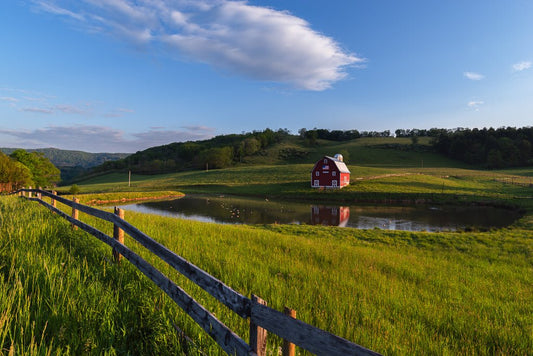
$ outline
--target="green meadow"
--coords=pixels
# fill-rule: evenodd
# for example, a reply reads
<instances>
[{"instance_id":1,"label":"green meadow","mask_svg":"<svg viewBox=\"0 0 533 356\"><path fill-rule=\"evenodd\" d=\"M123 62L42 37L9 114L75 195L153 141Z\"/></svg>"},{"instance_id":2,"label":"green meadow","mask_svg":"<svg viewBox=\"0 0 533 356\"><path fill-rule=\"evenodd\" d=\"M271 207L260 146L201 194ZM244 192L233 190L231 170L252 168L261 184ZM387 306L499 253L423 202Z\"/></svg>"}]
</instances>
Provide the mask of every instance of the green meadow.
<instances>
[{"instance_id":1,"label":"green meadow","mask_svg":"<svg viewBox=\"0 0 533 356\"><path fill-rule=\"evenodd\" d=\"M113 173L78 183L81 201L133 199L148 195L155 197L183 193L229 194L277 199L312 200L343 202L367 201L412 203L430 200L435 203L474 204L492 204L521 210L524 216L508 228L486 231L432 233L286 225L243 226L220 225L128 212L124 219L244 295L257 294L279 311L287 306L297 310L299 319L381 353L389 355L422 354L449 355L526 355L533 349L533 214L532 189L528 184L533 172L532 168L497 171L484 171L454 163L427 151L408 151L383 148L384 141L369 140L339 147L327 146L328 152L344 148L351 156L352 185L339 191L319 191L309 188L309 173L313 164L278 165L271 161L252 166L244 165L222 170L182 172L155 176L133 175L130 188L127 173ZM37 204L13 197L0 197L0 287L5 298L0 301L0 348L4 354L138 354L222 354L218 346L156 287L126 262L119 264L112 262L111 249L86 233L71 230L68 223ZM248 341L248 324L200 289L170 269L126 236L125 243L168 275L242 337ZM111 235L112 226L80 213L80 219ZM381 165L365 163L355 157L365 152L381 159ZM281 343L278 337L269 337L269 350L275 355Z\"/></svg>"}]
</instances>

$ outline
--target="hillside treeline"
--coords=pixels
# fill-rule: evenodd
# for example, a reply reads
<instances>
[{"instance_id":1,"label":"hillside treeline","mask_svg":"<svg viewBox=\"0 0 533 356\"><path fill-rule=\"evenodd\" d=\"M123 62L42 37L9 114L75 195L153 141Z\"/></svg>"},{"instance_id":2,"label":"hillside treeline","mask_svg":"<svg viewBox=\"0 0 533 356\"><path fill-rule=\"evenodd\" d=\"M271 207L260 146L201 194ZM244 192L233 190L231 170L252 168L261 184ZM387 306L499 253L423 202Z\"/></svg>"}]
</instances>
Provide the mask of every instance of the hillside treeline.
<instances>
[{"instance_id":1,"label":"hillside treeline","mask_svg":"<svg viewBox=\"0 0 533 356\"><path fill-rule=\"evenodd\" d=\"M28 152L21 149L13 151L9 157L0 151L0 191L10 191L27 186L42 187L50 187L56 184L60 181L60 172L42 153L34 152Z\"/></svg>"},{"instance_id":2,"label":"hillside treeline","mask_svg":"<svg viewBox=\"0 0 533 356\"><path fill-rule=\"evenodd\" d=\"M298 131L300 138L307 140L308 143L312 145L316 144L317 140L320 139L334 141L348 141L363 137L390 137L390 130L380 131L359 131L355 129L351 130L336 130L318 129L316 128L308 130L305 128L303 128Z\"/></svg>"},{"instance_id":3,"label":"hillside treeline","mask_svg":"<svg viewBox=\"0 0 533 356\"><path fill-rule=\"evenodd\" d=\"M221 135L208 140L198 141L178 142L166 145L154 147L138 152L120 160L107 162L95 168L93 172L104 172L112 170L121 170L128 169L138 173L152 174L177 171L194 168L224 168L241 161L246 157L253 155L281 141L286 137L290 135L288 130L282 129L275 131L268 129L240 134Z\"/></svg>"},{"instance_id":4,"label":"hillside treeline","mask_svg":"<svg viewBox=\"0 0 533 356\"><path fill-rule=\"evenodd\" d=\"M533 165L533 127L516 128L512 127L493 129L494 128L475 129L465 129L461 128L450 130L441 130L439 134L433 138L432 144L436 151L449 157L471 164L481 165L491 169L519 166Z\"/></svg>"}]
</instances>

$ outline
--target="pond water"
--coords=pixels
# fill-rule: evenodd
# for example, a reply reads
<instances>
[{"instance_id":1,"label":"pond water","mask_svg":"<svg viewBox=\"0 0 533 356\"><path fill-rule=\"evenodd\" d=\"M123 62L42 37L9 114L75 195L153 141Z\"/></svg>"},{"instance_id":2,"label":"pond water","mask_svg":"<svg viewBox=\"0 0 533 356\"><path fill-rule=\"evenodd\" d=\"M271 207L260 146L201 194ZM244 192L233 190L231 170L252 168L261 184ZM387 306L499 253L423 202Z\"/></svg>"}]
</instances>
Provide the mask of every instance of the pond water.
<instances>
[{"instance_id":1,"label":"pond water","mask_svg":"<svg viewBox=\"0 0 533 356\"><path fill-rule=\"evenodd\" d=\"M473 207L417 205L407 206L372 205L362 205L342 206L304 203L284 202L219 196L215 197L197 196L186 196L179 199L164 201L154 201L123 205L119 207L126 210L202 221L229 224L300 224L338 226L365 229L377 228L393 230L422 231L441 231L446 230L453 231L469 227L486 228L508 226L520 216L516 211L491 207Z\"/></svg>"}]
</instances>

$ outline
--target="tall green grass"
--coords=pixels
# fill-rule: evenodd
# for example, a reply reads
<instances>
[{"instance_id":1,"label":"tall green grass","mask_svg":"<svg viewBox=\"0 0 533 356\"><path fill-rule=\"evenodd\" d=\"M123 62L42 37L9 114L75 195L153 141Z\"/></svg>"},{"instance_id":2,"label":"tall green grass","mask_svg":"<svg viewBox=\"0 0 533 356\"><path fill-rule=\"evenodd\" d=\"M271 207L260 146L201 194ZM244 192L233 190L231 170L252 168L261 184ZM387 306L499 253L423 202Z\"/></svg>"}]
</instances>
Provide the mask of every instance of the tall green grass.
<instances>
[{"instance_id":1,"label":"tall green grass","mask_svg":"<svg viewBox=\"0 0 533 356\"><path fill-rule=\"evenodd\" d=\"M111 262L110 252L100 243L83 232L72 230L66 221L35 203L19 200L12 197L0 197L0 296L0 354L28 355L63 354L166 354L182 352L181 341L172 327L173 317L168 315L169 305L173 307L154 286L128 264L118 266Z\"/></svg>"},{"instance_id":2,"label":"tall green grass","mask_svg":"<svg viewBox=\"0 0 533 356\"><path fill-rule=\"evenodd\" d=\"M533 350L533 284L533 237L530 230L517 228L481 233L424 233L297 226L237 226L219 225L127 212L126 220L243 294L257 294L279 311L285 306L296 309L300 319L384 354L498 354L523 355ZM36 346L40 353L70 350L74 353L85 351L84 347L104 353L124 352L129 342L141 343L145 350L153 349L160 353L174 352L172 344L180 340L173 333L172 320L191 337L208 354L220 353L218 347L182 312L178 310L147 281L125 263L119 267L109 262L111 250L82 232L71 232L68 225L34 203L17 201L12 198L0 198L3 221L21 220L20 224L2 224L1 274L4 291L12 300L7 323L9 330L1 340L5 351L12 346L29 352ZM125 243L173 278L198 300L247 341L249 325L208 295L161 263L127 236ZM111 234L111 225L81 214L79 218ZM41 218L47 227L37 227L25 245L24 227L35 224ZM275 352L281 341L271 337L270 346ZM70 337L60 337L63 324ZM54 292L58 284L65 285L60 293ZM106 329L102 334L95 330L103 325ZM122 296L121 303L116 302L116 295ZM20 285L19 292L13 292L15 285ZM31 212L25 219L21 212Z\"/></svg>"}]
</instances>

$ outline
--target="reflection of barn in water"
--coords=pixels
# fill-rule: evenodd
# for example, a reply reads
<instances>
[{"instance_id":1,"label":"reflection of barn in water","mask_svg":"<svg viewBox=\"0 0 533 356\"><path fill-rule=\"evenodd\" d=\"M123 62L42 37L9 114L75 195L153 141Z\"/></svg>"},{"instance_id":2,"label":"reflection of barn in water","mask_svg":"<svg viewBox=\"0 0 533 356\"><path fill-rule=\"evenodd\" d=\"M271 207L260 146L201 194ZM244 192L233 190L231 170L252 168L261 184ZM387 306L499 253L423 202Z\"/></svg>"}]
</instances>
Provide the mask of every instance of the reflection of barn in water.
<instances>
[{"instance_id":1,"label":"reflection of barn in water","mask_svg":"<svg viewBox=\"0 0 533 356\"><path fill-rule=\"evenodd\" d=\"M314 225L337 226L345 227L348 222L350 214L350 208L341 206L342 207L322 206L311 206L311 223Z\"/></svg>"}]
</instances>

